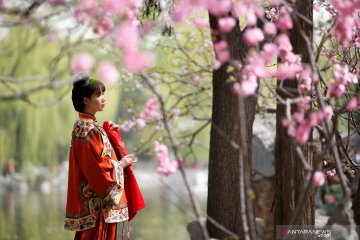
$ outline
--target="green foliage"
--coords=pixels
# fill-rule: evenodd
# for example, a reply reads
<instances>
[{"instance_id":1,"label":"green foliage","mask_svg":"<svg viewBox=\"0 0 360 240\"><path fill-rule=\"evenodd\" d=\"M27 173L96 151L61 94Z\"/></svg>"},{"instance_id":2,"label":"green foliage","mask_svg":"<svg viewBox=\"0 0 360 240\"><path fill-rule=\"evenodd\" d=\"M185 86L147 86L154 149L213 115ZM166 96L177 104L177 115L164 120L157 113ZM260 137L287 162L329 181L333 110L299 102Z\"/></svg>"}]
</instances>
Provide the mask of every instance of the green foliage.
<instances>
[{"instance_id":1,"label":"green foliage","mask_svg":"<svg viewBox=\"0 0 360 240\"><path fill-rule=\"evenodd\" d=\"M68 110L69 102L64 102L45 108L39 108L22 101L0 102L0 111L1 115L0 126L0 142L3 146L0 156L0 165L9 161L14 161L17 168L21 168L28 163L39 164L47 164L56 163L61 152L67 151L65 146L66 142L64 138L63 131L70 114ZM0 75L23 79L23 82L11 82L5 85L1 85L0 90L2 94L7 94L38 86L45 83L41 81L37 82L24 79L33 76L47 76L52 60L60 50L58 45L46 43L37 30L33 28L24 28L13 28L1 43L0 50L7 56L0 59ZM64 95L64 90L57 91L42 91L28 99L23 100L36 103L60 98ZM58 63L59 70L67 67L66 58ZM67 129L71 126L67 125Z\"/></svg>"}]
</instances>

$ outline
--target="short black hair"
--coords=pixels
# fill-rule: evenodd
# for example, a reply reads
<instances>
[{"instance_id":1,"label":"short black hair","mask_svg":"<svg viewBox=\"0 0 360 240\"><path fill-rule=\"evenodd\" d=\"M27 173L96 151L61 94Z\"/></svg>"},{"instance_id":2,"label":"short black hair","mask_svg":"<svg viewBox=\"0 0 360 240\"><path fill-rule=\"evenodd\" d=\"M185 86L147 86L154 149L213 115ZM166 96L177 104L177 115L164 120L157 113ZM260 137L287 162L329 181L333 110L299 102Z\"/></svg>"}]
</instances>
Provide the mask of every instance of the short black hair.
<instances>
[{"instance_id":1,"label":"short black hair","mask_svg":"<svg viewBox=\"0 0 360 240\"><path fill-rule=\"evenodd\" d=\"M95 93L99 95L104 92L105 92L105 86L101 81L93 79L91 79L88 77L84 77L80 79L75 81L73 85L72 94L72 99L73 105L76 111L79 112L83 112L85 108L84 100L84 96L85 97L89 98Z\"/></svg>"}]
</instances>

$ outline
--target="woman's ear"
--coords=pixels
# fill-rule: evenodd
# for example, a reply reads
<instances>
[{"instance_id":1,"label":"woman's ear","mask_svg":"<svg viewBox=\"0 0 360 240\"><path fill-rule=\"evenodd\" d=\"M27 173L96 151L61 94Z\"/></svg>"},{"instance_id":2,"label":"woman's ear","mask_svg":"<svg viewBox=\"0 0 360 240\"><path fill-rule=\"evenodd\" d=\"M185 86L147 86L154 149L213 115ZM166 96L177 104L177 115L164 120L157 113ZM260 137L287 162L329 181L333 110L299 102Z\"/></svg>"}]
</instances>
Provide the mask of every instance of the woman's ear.
<instances>
[{"instance_id":1,"label":"woman's ear","mask_svg":"<svg viewBox=\"0 0 360 240\"><path fill-rule=\"evenodd\" d=\"M85 97L84 96L83 102L85 106L88 105L88 104L90 100L89 98Z\"/></svg>"}]
</instances>

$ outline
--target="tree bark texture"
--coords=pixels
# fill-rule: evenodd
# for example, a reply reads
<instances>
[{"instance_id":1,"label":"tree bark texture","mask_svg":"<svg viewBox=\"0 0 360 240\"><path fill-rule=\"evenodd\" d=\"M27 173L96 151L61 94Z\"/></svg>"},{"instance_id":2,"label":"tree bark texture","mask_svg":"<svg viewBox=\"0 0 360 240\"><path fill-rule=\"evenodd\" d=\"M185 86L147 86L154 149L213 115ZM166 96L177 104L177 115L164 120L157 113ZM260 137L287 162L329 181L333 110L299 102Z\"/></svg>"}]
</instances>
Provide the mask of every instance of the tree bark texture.
<instances>
[{"instance_id":1,"label":"tree bark texture","mask_svg":"<svg viewBox=\"0 0 360 240\"><path fill-rule=\"evenodd\" d=\"M242 225L240 209L239 170L239 157L240 151L236 146L240 146L240 133L241 125L239 114L239 100L232 90L232 84L227 82L229 75L226 70L228 66L224 65L220 68L213 71L213 93L212 122L210 140L209 167L208 190L207 214L219 223L232 232L242 236ZM256 97L247 97L244 101L246 115L245 117L246 121L245 125L247 142L248 159L244 159L246 170L246 177L250 181L250 173L252 126L255 114ZM226 35L230 53L233 59L243 60L246 56L247 49L241 40L241 31L239 27L235 27L233 31ZM208 221L207 225L210 237L215 238L224 238L228 235L222 231ZM217 23L218 19L214 16L210 15L210 26L212 30L218 29ZM248 201L247 205L252 210L252 202ZM219 39L213 38L213 44ZM255 220L251 219L253 225L255 225Z\"/></svg>"},{"instance_id":2,"label":"tree bark texture","mask_svg":"<svg viewBox=\"0 0 360 240\"><path fill-rule=\"evenodd\" d=\"M312 187L302 203L299 200L302 192L304 192L306 187L305 185L307 172L296 152L295 146L292 141L291 137L288 136L286 128L282 126L282 120L286 118L286 106L278 102L276 113L276 128L275 151L275 213L274 217L275 225L314 225L314 190ZM296 18L294 22L294 27L290 34L290 38L295 53L301 55L303 62L309 62L309 54L306 42L299 31L303 31L312 43L312 25L298 17L295 13L292 17ZM278 83L277 92L283 99L298 97L298 82L295 80L285 80L281 87L294 94L290 96L280 89L280 83ZM312 22L312 0L296 0L296 6L294 10L307 18ZM306 146L302 146L303 153L311 167L313 164L312 152L310 148ZM297 216L296 221L291 223L291 221L294 216L294 210L300 203L302 206L299 217ZM296 112L296 106L292 105L292 112Z\"/></svg>"}]
</instances>

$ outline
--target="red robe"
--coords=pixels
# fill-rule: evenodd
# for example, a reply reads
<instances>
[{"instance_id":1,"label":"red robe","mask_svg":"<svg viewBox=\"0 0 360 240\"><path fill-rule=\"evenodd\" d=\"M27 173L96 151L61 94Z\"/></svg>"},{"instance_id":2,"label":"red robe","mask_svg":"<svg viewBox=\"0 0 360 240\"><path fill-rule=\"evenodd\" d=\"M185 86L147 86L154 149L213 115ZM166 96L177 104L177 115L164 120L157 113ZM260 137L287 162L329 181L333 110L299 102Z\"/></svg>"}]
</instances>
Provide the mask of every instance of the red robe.
<instances>
[{"instance_id":1,"label":"red robe","mask_svg":"<svg viewBox=\"0 0 360 240\"><path fill-rule=\"evenodd\" d=\"M129 221L133 219L138 211L145 208L145 201L139 188L134 174L131 165L124 168L125 184L125 191L127 194ZM121 159L129 153L125 147L122 137L120 133L117 129L110 129L110 122L105 121L103 125L103 129L104 129L113 147L118 158Z\"/></svg>"},{"instance_id":2,"label":"red robe","mask_svg":"<svg viewBox=\"0 0 360 240\"><path fill-rule=\"evenodd\" d=\"M96 121L95 117L89 114L79 113L79 119L75 122L73 130L69 160L68 191L67 196L66 215L64 228L67 230L77 231L75 239L98 240L116 240L116 222L120 222L128 220L128 211L124 185L124 173L118 161L115 153L105 132L102 128Z\"/></svg>"}]
</instances>

